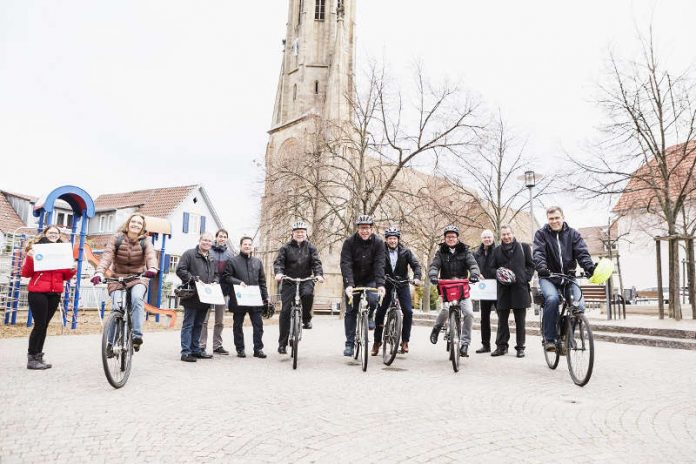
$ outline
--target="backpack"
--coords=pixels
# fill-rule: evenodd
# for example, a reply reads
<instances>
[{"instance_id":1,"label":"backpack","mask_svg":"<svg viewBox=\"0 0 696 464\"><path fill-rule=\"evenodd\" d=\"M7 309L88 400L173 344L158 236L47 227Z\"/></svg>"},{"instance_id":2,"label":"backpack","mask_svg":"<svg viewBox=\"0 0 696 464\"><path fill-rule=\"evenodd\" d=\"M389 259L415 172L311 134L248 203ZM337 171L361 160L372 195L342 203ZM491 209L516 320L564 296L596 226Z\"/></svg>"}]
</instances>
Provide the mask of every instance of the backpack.
<instances>
[{"instance_id":1,"label":"backpack","mask_svg":"<svg viewBox=\"0 0 696 464\"><path fill-rule=\"evenodd\" d=\"M125 236L121 234L117 238L115 242L115 246L114 251L117 252L120 247L125 239ZM145 242L147 239L147 237L144 237L139 240L139 242L142 250L144 251L145 247Z\"/></svg>"}]
</instances>

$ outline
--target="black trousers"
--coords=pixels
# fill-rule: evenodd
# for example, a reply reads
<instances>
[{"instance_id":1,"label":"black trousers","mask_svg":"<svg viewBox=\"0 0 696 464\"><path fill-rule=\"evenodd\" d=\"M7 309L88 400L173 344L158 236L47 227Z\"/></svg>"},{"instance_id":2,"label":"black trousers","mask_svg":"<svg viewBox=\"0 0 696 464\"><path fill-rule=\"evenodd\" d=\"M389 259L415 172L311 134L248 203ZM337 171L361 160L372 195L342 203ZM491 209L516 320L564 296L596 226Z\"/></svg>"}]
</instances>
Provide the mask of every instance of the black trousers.
<instances>
[{"instance_id":1,"label":"black trousers","mask_svg":"<svg viewBox=\"0 0 696 464\"><path fill-rule=\"evenodd\" d=\"M281 291L281 295L282 307L279 320L279 346L286 346L288 343L291 315L291 308L295 298L295 285L283 284ZM300 299L302 307L302 322L305 323L311 321L312 317L311 311L313 303L313 285L311 286L301 286L300 291Z\"/></svg>"},{"instance_id":2,"label":"black trousers","mask_svg":"<svg viewBox=\"0 0 696 464\"><path fill-rule=\"evenodd\" d=\"M490 319L491 311L495 310L496 300L481 300L480 304L481 321L480 325L482 346L490 347L491 331L491 324Z\"/></svg>"},{"instance_id":3,"label":"black trousers","mask_svg":"<svg viewBox=\"0 0 696 464\"><path fill-rule=\"evenodd\" d=\"M497 309L498 319L498 324L496 342L498 348L508 349L508 342L510 338L510 332L508 319L510 314L510 309ZM524 350L526 337L525 331L526 309L513 309L514 316L516 327L516 350Z\"/></svg>"},{"instance_id":4,"label":"black trousers","mask_svg":"<svg viewBox=\"0 0 696 464\"><path fill-rule=\"evenodd\" d=\"M33 355L43 352L43 348L47 333L47 328L57 309L61 297L61 293L46 293L28 292L28 300L34 321L34 325L29 338L28 354Z\"/></svg>"},{"instance_id":5,"label":"black trousers","mask_svg":"<svg viewBox=\"0 0 696 464\"><path fill-rule=\"evenodd\" d=\"M262 351L263 347L262 338L263 334L262 307L247 307L239 306L233 310L233 334L235 347L237 351L245 351L245 346L243 328L242 329L246 313L248 312L251 320L253 331L253 342L254 352Z\"/></svg>"}]
</instances>

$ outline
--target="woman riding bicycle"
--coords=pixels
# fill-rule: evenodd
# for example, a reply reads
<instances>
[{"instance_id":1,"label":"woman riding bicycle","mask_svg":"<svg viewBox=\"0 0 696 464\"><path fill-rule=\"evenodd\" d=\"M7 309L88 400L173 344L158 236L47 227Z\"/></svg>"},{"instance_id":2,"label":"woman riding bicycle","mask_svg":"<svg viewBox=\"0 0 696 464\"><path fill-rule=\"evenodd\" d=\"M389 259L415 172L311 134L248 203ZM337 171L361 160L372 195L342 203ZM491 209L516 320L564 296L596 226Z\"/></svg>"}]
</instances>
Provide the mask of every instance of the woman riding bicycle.
<instances>
[{"instance_id":1,"label":"woman riding bicycle","mask_svg":"<svg viewBox=\"0 0 696 464\"><path fill-rule=\"evenodd\" d=\"M130 275L143 273L143 277L127 283L126 287L130 289L133 327L133 349L138 352L143 342L142 326L144 319L144 298L150 278L155 277L158 271L158 262L154 248L147 234L145 218L142 214L133 213L115 235L111 237L102 255L94 276L91 280L94 285L100 284L106 271L110 270L113 277L125 277ZM108 285L108 291L112 298L112 313L116 308L118 302L122 301L121 289L118 284L114 283Z\"/></svg>"}]
</instances>

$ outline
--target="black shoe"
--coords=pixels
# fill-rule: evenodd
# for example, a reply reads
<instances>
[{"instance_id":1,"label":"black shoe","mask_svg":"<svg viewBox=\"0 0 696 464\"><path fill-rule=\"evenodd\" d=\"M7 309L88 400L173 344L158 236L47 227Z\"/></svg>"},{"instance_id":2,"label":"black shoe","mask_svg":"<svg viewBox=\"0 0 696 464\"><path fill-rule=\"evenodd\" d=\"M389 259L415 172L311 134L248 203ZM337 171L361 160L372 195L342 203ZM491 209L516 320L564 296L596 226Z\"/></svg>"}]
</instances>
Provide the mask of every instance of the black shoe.
<instances>
[{"instance_id":1,"label":"black shoe","mask_svg":"<svg viewBox=\"0 0 696 464\"><path fill-rule=\"evenodd\" d=\"M213 358L213 355L208 353L204 351L203 351L196 353L192 353L192 356L196 357L194 358L205 359L209 359Z\"/></svg>"},{"instance_id":2,"label":"black shoe","mask_svg":"<svg viewBox=\"0 0 696 464\"><path fill-rule=\"evenodd\" d=\"M229 351L225 350L224 347L220 346L220 347L213 350L213 354L214 353L221 355L229 355Z\"/></svg>"},{"instance_id":3,"label":"black shoe","mask_svg":"<svg viewBox=\"0 0 696 464\"><path fill-rule=\"evenodd\" d=\"M501 348L499 347L491 353L491 356L495 357L500 356L507 354L508 350L507 348Z\"/></svg>"},{"instance_id":4,"label":"black shoe","mask_svg":"<svg viewBox=\"0 0 696 464\"><path fill-rule=\"evenodd\" d=\"M545 351L550 352L555 352L556 350L556 346L555 342L551 341L548 341L544 342L544 347Z\"/></svg>"},{"instance_id":5,"label":"black shoe","mask_svg":"<svg viewBox=\"0 0 696 464\"><path fill-rule=\"evenodd\" d=\"M312 325L311 321L306 321L308 322L303 323L303 328L306 329L312 329Z\"/></svg>"},{"instance_id":6,"label":"black shoe","mask_svg":"<svg viewBox=\"0 0 696 464\"><path fill-rule=\"evenodd\" d=\"M243 350L238 350L237 353L237 357L241 358L245 358L246 356L245 351Z\"/></svg>"},{"instance_id":7,"label":"black shoe","mask_svg":"<svg viewBox=\"0 0 696 464\"><path fill-rule=\"evenodd\" d=\"M287 350L285 346L279 346L278 349L278 353L281 354L287 354Z\"/></svg>"},{"instance_id":8,"label":"black shoe","mask_svg":"<svg viewBox=\"0 0 696 464\"><path fill-rule=\"evenodd\" d=\"M111 343L108 343L106 347L106 357L109 358L109 359L114 357L113 346Z\"/></svg>"},{"instance_id":9,"label":"black shoe","mask_svg":"<svg viewBox=\"0 0 696 464\"><path fill-rule=\"evenodd\" d=\"M197 361L196 357L190 354L182 354L181 357L181 361L188 362L197 362Z\"/></svg>"},{"instance_id":10,"label":"black shoe","mask_svg":"<svg viewBox=\"0 0 696 464\"><path fill-rule=\"evenodd\" d=\"M262 359L267 357L267 355L261 350L254 352L253 356L258 358L262 358Z\"/></svg>"},{"instance_id":11,"label":"black shoe","mask_svg":"<svg viewBox=\"0 0 696 464\"><path fill-rule=\"evenodd\" d=\"M483 345L480 349L476 350L476 353L487 353L491 351L491 350L489 345Z\"/></svg>"},{"instance_id":12,"label":"black shoe","mask_svg":"<svg viewBox=\"0 0 696 464\"><path fill-rule=\"evenodd\" d=\"M432 344L437 344L438 339L440 331L441 331L441 327L437 326L434 326L431 332L430 339L430 340Z\"/></svg>"},{"instance_id":13,"label":"black shoe","mask_svg":"<svg viewBox=\"0 0 696 464\"><path fill-rule=\"evenodd\" d=\"M462 345L460 348L460 356L463 357L469 357L468 352L468 345Z\"/></svg>"},{"instance_id":14,"label":"black shoe","mask_svg":"<svg viewBox=\"0 0 696 464\"><path fill-rule=\"evenodd\" d=\"M521 358L525 357L525 352L522 348L521 350L517 350L516 358Z\"/></svg>"},{"instance_id":15,"label":"black shoe","mask_svg":"<svg viewBox=\"0 0 696 464\"><path fill-rule=\"evenodd\" d=\"M135 352L138 352L139 351L142 344L143 344L143 340L142 337L135 336L132 341L133 343L133 348Z\"/></svg>"}]
</instances>

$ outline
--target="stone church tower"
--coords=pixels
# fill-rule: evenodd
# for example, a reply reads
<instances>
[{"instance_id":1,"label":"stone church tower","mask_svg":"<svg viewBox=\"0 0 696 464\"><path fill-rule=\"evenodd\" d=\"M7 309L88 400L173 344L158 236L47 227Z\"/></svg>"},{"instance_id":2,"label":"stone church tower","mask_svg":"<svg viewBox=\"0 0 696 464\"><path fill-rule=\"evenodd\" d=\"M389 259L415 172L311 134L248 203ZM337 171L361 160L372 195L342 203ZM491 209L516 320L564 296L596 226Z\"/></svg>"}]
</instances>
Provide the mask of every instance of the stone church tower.
<instances>
[{"instance_id":1,"label":"stone church tower","mask_svg":"<svg viewBox=\"0 0 696 464\"><path fill-rule=\"evenodd\" d=\"M302 162L302 155L311 150L312 137L318 120L349 121L352 113L347 97L353 90L355 51L355 0L289 0L286 37L283 41L284 49L265 161L267 172L273 163L291 155ZM294 219L290 213L284 224L268 217L268 213L281 197L273 192L279 187L267 181L261 205L260 232L258 255L264 262L270 292L275 292L276 285L273 279L272 264L280 244L290 239L290 226ZM322 252L325 272L330 279L330 284L316 287L317 296L340 295L340 278L337 292L335 279L329 277L338 271L337 256L330 257L327 252Z\"/></svg>"}]
</instances>

